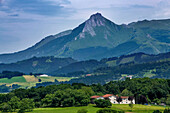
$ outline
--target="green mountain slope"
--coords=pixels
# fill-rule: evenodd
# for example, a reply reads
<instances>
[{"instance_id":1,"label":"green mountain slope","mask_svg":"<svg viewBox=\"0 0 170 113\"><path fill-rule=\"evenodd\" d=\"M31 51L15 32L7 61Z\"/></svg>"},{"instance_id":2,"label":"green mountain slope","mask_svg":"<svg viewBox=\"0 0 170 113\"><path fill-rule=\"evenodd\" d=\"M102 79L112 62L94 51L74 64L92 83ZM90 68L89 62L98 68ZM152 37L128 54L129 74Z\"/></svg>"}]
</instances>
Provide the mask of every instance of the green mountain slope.
<instances>
[{"instance_id":1,"label":"green mountain slope","mask_svg":"<svg viewBox=\"0 0 170 113\"><path fill-rule=\"evenodd\" d=\"M71 58L62 58L46 57L33 57L33 58L21 61L15 63L7 64L0 64L0 72L7 70L10 71L18 71L23 72L28 74L31 73L46 73L56 70L72 63L76 62L76 60L74 60Z\"/></svg>"},{"instance_id":2,"label":"green mountain slope","mask_svg":"<svg viewBox=\"0 0 170 113\"><path fill-rule=\"evenodd\" d=\"M117 25L104 17L99 13L95 13L97 14L92 15L88 20L81 24L77 27L75 29L62 32L56 35L52 35L47 37L33 46L25 50L19 52L8 54L4 54L0 55L0 63L9 63L19 61L30 58L34 56L40 57L45 56L53 56L62 58L71 57L77 60L82 60L97 59L97 60L108 57L116 56L120 56L126 54L130 54L134 53L141 52L152 54L156 54L168 52L170 51L170 19L164 20L154 20L150 21L146 20L142 21L134 22L127 25Z\"/></svg>"},{"instance_id":3,"label":"green mountain slope","mask_svg":"<svg viewBox=\"0 0 170 113\"><path fill-rule=\"evenodd\" d=\"M103 67L113 67L125 64L131 64L129 63L140 64L150 62L161 61L170 59L170 52L168 53L164 53L156 55L152 55L141 53L137 53L129 55L124 55L120 57L105 58L99 61L95 60L91 60L83 61L72 63L68 65L58 69L53 72L50 73L53 75L58 75L63 74L72 73L72 74L68 76L71 76L75 74L75 72L79 72L90 73L94 71L95 69Z\"/></svg>"}]
</instances>

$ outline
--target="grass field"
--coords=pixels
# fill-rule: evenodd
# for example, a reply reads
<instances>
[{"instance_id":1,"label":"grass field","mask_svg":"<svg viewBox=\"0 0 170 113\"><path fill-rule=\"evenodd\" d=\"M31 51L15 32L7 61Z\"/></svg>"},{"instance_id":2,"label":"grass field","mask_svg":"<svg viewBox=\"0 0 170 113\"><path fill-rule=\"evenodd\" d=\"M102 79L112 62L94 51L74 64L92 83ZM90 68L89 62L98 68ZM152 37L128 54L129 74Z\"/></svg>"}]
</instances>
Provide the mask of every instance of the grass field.
<instances>
[{"instance_id":1,"label":"grass field","mask_svg":"<svg viewBox=\"0 0 170 113\"><path fill-rule=\"evenodd\" d=\"M88 105L90 106L79 107L75 107L59 108L37 108L35 109L31 112L28 113L77 113L78 110L84 108L88 110L88 113L96 113L97 110L102 109L100 108L94 107L94 105ZM138 104L134 105L133 109L131 113L151 113L155 110L160 110L162 111L166 108L159 106L154 106L140 105L136 105ZM127 113L130 113L130 109L129 105L115 104L113 105L112 105L111 109L118 110L120 111L123 110Z\"/></svg>"},{"instance_id":2,"label":"grass field","mask_svg":"<svg viewBox=\"0 0 170 113\"><path fill-rule=\"evenodd\" d=\"M54 82L56 78L58 81L68 81L72 79L72 77L55 77L51 76L47 77L38 77L40 76L35 77L34 75L30 76L32 75L22 75L24 76L14 77L10 79L6 78L4 78L0 79L0 85L6 84L8 86L12 86L13 84L17 84L21 86L23 88L30 88L37 85L36 84L36 83L47 82ZM41 82L38 82L39 79L41 79Z\"/></svg>"},{"instance_id":3,"label":"grass field","mask_svg":"<svg viewBox=\"0 0 170 113\"><path fill-rule=\"evenodd\" d=\"M37 78L42 80L42 82L48 82L46 81L50 82L54 82L56 78L58 81L68 81L72 79L71 77L54 77L50 76L48 77L37 77Z\"/></svg>"},{"instance_id":4,"label":"grass field","mask_svg":"<svg viewBox=\"0 0 170 113\"><path fill-rule=\"evenodd\" d=\"M8 83L21 82L26 82L25 78L22 76L18 76L20 77L14 77L10 79L6 78L4 78L0 79L0 83Z\"/></svg>"}]
</instances>

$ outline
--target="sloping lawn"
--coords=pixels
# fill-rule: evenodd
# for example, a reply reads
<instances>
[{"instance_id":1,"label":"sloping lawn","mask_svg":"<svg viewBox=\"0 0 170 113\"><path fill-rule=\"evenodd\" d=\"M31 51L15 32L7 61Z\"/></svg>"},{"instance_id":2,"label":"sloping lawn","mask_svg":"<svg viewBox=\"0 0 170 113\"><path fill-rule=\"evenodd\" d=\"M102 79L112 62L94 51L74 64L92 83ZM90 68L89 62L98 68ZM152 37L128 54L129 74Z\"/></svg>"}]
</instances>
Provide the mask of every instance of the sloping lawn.
<instances>
[{"instance_id":1,"label":"sloping lawn","mask_svg":"<svg viewBox=\"0 0 170 113\"><path fill-rule=\"evenodd\" d=\"M40 108L34 109L32 113L77 113L78 110L84 108L88 110L88 113L97 113L95 112L101 108L92 107L94 106L90 105L89 106L77 107L73 107L59 108Z\"/></svg>"},{"instance_id":2,"label":"sloping lawn","mask_svg":"<svg viewBox=\"0 0 170 113\"><path fill-rule=\"evenodd\" d=\"M159 106L152 106L146 105L134 104L133 107L132 111L135 113L139 113L137 112L144 113L149 113L147 112L151 113L155 110L161 110L162 111L166 108ZM126 111L131 111L131 109L127 103L127 105L123 104L115 104L111 107L113 108Z\"/></svg>"},{"instance_id":3,"label":"sloping lawn","mask_svg":"<svg viewBox=\"0 0 170 113\"><path fill-rule=\"evenodd\" d=\"M102 109L100 108L94 107L94 105L88 105L90 106L78 107L74 107L58 108L37 108L35 109L31 112L29 113L77 113L78 110L84 108L88 110L88 113L96 113L97 110ZM152 106L140 105L136 104L135 106L134 104L133 111L131 112L136 113L151 113L155 110L162 110L166 109L164 107L156 106ZM123 110L128 113L129 113L131 109L130 109L129 105L115 104L111 107L111 108L115 110Z\"/></svg>"}]
</instances>

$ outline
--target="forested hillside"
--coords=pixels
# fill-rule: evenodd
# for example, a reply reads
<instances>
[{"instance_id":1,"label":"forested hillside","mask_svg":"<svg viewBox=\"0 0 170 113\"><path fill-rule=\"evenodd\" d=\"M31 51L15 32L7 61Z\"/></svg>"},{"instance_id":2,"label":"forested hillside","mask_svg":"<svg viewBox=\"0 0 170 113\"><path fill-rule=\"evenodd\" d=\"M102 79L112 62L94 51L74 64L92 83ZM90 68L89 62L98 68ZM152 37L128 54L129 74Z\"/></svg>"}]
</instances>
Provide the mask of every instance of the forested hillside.
<instances>
[{"instance_id":1,"label":"forested hillside","mask_svg":"<svg viewBox=\"0 0 170 113\"><path fill-rule=\"evenodd\" d=\"M124 55L119 57L114 57L101 59L100 61L94 60L90 60L77 62L70 64L66 66L64 66L55 71L50 73L50 74L55 75L60 74L64 74L78 72L78 71L81 72L81 71L89 73L90 71L90 73L94 70L101 67L112 67L125 64L131 63L138 64L150 62L165 60L170 59L170 52L168 53L164 53L156 55L152 55L143 53L137 53L128 55Z\"/></svg>"},{"instance_id":2,"label":"forested hillside","mask_svg":"<svg viewBox=\"0 0 170 113\"><path fill-rule=\"evenodd\" d=\"M34 57L30 59L25 60L14 63L8 64L0 64L0 72L5 71L18 71L29 74L32 73L48 73L52 71L56 70L72 63L76 62L77 61L71 58L56 58L52 56L50 57Z\"/></svg>"},{"instance_id":3,"label":"forested hillside","mask_svg":"<svg viewBox=\"0 0 170 113\"><path fill-rule=\"evenodd\" d=\"M90 76L85 75L87 74L82 74L85 76L75 79L73 79L65 83L79 83L92 84L99 83L104 84L111 81L116 80L118 80L122 78L126 78L126 76L131 75L134 78L148 77L153 78L164 78L169 79L170 77L170 62L169 60L167 61L153 62L140 64L136 64L132 63L121 65L114 67L107 67L99 68L95 70L91 73L90 72ZM66 75L70 76L70 74L65 75L68 76ZM73 73L72 75L74 75ZM124 74L125 76L123 76Z\"/></svg>"}]
</instances>

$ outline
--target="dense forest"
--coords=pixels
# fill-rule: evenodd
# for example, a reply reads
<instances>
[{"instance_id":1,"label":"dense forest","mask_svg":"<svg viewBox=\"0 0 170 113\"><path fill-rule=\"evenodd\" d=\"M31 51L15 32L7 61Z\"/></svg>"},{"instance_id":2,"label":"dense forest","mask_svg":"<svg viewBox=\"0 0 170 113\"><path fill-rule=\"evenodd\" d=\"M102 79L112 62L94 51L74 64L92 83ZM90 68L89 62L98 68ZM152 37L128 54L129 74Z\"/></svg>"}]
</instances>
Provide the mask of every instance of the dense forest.
<instances>
[{"instance_id":1,"label":"dense forest","mask_svg":"<svg viewBox=\"0 0 170 113\"><path fill-rule=\"evenodd\" d=\"M0 73L0 80L2 78L6 78L11 79L12 77L21 76L25 74L17 71L12 72L14 71L2 71L4 72Z\"/></svg>"}]
</instances>

